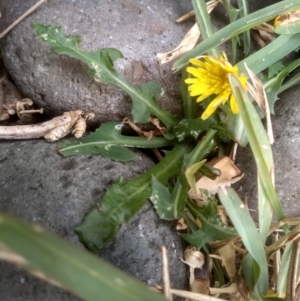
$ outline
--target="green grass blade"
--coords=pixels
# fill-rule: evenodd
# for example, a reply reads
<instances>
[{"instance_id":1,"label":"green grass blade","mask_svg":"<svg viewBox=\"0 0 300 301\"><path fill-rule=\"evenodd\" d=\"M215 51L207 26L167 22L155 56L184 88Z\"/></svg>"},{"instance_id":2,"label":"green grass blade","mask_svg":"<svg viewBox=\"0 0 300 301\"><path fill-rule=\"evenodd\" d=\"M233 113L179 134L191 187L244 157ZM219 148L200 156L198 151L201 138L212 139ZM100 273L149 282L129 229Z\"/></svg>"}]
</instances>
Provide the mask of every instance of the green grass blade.
<instances>
[{"instance_id":1,"label":"green grass blade","mask_svg":"<svg viewBox=\"0 0 300 301\"><path fill-rule=\"evenodd\" d=\"M125 162L136 158L136 155L125 147L154 148L169 146L175 143L169 140L161 137L154 137L149 140L143 137L137 137L125 136L121 134L122 123L114 122L109 122L103 124L93 133L83 138L74 141L58 144L58 150L64 157L82 154L89 154L98 155L118 161L123 161Z\"/></svg>"},{"instance_id":2,"label":"green grass blade","mask_svg":"<svg viewBox=\"0 0 300 301\"><path fill-rule=\"evenodd\" d=\"M260 50L243 60L238 63L237 66L240 72L247 74L244 63L246 63L249 69L250 69L256 74L257 74L269 67L289 54L300 46L300 33L295 35L281 35L269 44Z\"/></svg>"},{"instance_id":3,"label":"green grass blade","mask_svg":"<svg viewBox=\"0 0 300 301\"><path fill-rule=\"evenodd\" d=\"M216 130L209 129L206 134L204 138L196 147L192 152L186 155L184 159L185 167L186 168L187 168L199 162L204 158L215 148L216 144L214 137L217 132Z\"/></svg>"},{"instance_id":4,"label":"green grass blade","mask_svg":"<svg viewBox=\"0 0 300 301\"><path fill-rule=\"evenodd\" d=\"M251 48L251 42L250 31L248 30L243 33L243 49L244 55L247 57L249 55ZM241 17L246 17L248 14L248 1L246 0L238 0L238 3L240 10Z\"/></svg>"},{"instance_id":5,"label":"green grass blade","mask_svg":"<svg viewBox=\"0 0 300 301\"><path fill-rule=\"evenodd\" d=\"M229 15L230 24L232 24L237 18L239 14L239 9L234 8L231 4L230 1L230 0L224 0L222 1L226 8ZM237 60L237 47L239 43L239 37L237 36L235 36L231 38L232 48L232 57L231 61L233 65L235 65Z\"/></svg>"},{"instance_id":6,"label":"green grass blade","mask_svg":"<svg viewBox=\"0 0 300 301\"><path fill-rule=\"evenodd\" d=\"M133 104L132 114L135 122L145 122L149 121L150 113L158 118L167 126L175 126L178 122L173 115L163 110L156 102L163 92L161 87L158 83L152 82L145 83L139 86L135 86L129 83L118 74L113 65L115 60L123 57L122 53L115 49L110 48L104 49L99 49L93 52L88 52L78 47L81 39L77 36L67 36L62 33L61 27L45 26L34 22L33 27L38 37L39 37L50 46L52 51L60 54L64 54L77 59L87 64L90 68L91 73L103 83L116 85L128 93L131 97Z\"/></svg>"},{"instance_id":7,"label":"green grass blade","mask_svg":"<svg viewBox=\"0 0 300 301\"><path fill-rule=\"evenodd\" d=\"M227 213L235 228L238 233L241 237L244 245L251 256L256 262L259 267L259 274L255 280L255 285L257 285L258 291L261 296L266 295L269 287L268 270L268 266L266 256L264 250L264 244L252 219L248 211L236 193L231 187L226 190L220 190L218 194L221 202L225 208ZM254 287L249 288L254 290ZM255 275L255 271L253 274Z\"/></svg>"},{"instance_id":8,"label":"green grass blade","mask_svg":"<svg viewBox=\"0 0 300 301\"><path fill-rule=\"evenodd\" d=\"M256 163L258 171L258 176L268 200L270 203L278 219L280 220L284 218L284 214L270 175L274 167L271 149L267 136L257 112L249 98L247 92L244 91L239 81L235 76L229 75L230 84L239 107L241 117L242 117L244 126ZM272 222L267 219L262 219L263 224L259 226L269 228L268 224Z\"/></svg>"},{"instance_id":9,"label":"green grass blade","mask_svg":"<svg viewBox=\"0 0 300 301\"><path fill-rule=\"evenodd\" d=\"M202 42L197 46L193 49L187 53L174 63L173 69L178 70L185 66L191 58L197 57L205 53L210 49L215 47L223 43L231 38L240 34L264 22L270 21L274 18L279 14L298 9L300 6L300 2L293 0L285 0L255 12L246 16L223 28Z\"/></svg>"},{"instance_id":10,"label":"green grass blade","mask_svg":"<svg viewBox=\"0 0 300 301\"><path fill-rule=\"evenodd\" d=\"M87 252L74 246L37 225L32 225L0 213L0 258L12 261L28 271L32 273L41 273L69 291L87 301L115 300L130 301L161 301L166 300L163 296L153 292L145 286L112 266Z\"/></svg>"},{"instance_id":11,"label":"green grass blade","mask_svg":"<svg viewBox=\"0 0 300 301\"><path fill-rule=\"evenodd\" d=\"M291 242L286 245L286 246L282 257L278 274L277 285L277 293L279 297L285 297L286 295L287 282L289 269L291 257L291 255L293 247L293 242Z\"/></svg>"},{"instance_id":12,"label":"green grass blade","mask_svg":"<svg viewBox=\"0 0 300 301\"><path fill-rule=\"evenodd\" d=\"M212 26L211 19L207 11L207 9L206 2L202 0L192 0L192 4L194 9L197 20L203 40L204 40L213 35L213 30ZM218 57L220 56L220 53L218 49L213 47L208 50L208 54Z\"/></svg>"}]
</instances>

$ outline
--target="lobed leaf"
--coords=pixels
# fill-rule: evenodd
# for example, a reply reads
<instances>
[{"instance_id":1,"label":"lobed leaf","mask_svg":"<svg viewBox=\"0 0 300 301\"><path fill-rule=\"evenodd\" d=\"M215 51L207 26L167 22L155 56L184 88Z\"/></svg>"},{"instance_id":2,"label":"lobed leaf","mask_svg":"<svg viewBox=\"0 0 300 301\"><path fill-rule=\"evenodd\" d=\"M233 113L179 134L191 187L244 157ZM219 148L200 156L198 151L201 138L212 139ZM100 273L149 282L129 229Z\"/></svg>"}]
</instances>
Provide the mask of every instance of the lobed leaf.
<instances>
[{"instance_id":1,"label":"lobed leaf","mask_svg":"<svg viewBox=\"0 0 300 301\"><path fill-rule=\"evenodd\" d=\"M144 84L139 87L135 87L123 79L114 68L113 64L115 60L123 57L122 53L115 49L110 48L97 50L93 52L87 52L77 47L80 42L80 38L77 36L67 36L62 33L61 27L45 26L37 23L33 23L34 30L35 30L38 37L39 37L50 46L53 51L60 54L64 54L77 59L87 64L90 68L92 74L103 82L107 84L109 83L114 84L121 88L131 96L133 103L133 108L132 112L135 122L145 122L149 121L150 113L154 115L162 121L167 126L172 126L177 124L176 118L171 114L162 110L156 102L157 97L162 94L162 90L159 84L151 82Z\"/></svg>"},{"instance_id":2,"label":"lobed leaf","mask_svg":"<svg viewBox=\"0 0 300 301\"><path fill-rule=\"evenodd\" d=\"M177 138L179 142L183 141L185 138L190 136L196 139L200 136L199 135L208 130L212 125L216 123L215 119L212 117L210 118L205 120L199 119L201 118L191 119L184 119L179 122L179 124L171 128L168 133L164 135L167 139L173 139Z\"/></svg>"},{"instance_id":3,"label":"lobed leaf","mask_svg":"<svg viewBox=\"0 0 300 301\"><path fill-rule=\"evenodd\" d=\"M172 193L170 193L169 189L160 182L152 175L152 184L151 182L152 189L152 193L150 199L160 218L168 220L178 219L182 217L184 209L187 196L187 189L188 191L187 183L183 174L180 174L173 189Z\"/></svg>"},{"instance_id":4,"label":"lobed leaf","mask_svg":"<svg viewBox=\"0 0 300 301\"><path fill-rule=\"evenodd\" d=\"M58 144L58 151L65 157L73 155L86 154L100 155L113 160L126 162L137 158L136 154L126 148L127 147L154 148L168 146L173 144L172 141L159 137L153 137L150 141L143 137L137 137L125 136L121 134L122 123L114 122L109 122L103 124L93 133L86 137L69 142Z\"/></svg>"},{"instance_id":5,"label":"lobed leaf","mask_svg":"<svg viewBox=\"0 0 300 301\"><path fill-rule=\"evenodd\" d=\"M37 225L32 225L0 213L0 258L14 263L28 271L47 280L52 284L56 284L87 301L115 300L130 301L161 301L166 300L162 295L152 292L146 286L86 251L82 250L54 235Z\"/></svg>"},{"instance_id":6,"label":"lobed leaf","mask_svg":"<svg viewBox=\"0 0 300 301\"><path fill-rule=\"evenodd\" d=\"M173 220L174 214L173 215L174 208L173 210L174 204L173 203L171 194L168 188L160 182L153 176L152 177L151 185L152 189L152 192L150 198L151 201L157 213L161 219L169 220Z\"/></svg>"},{"instance_id":7,"label":"lobed leaf","mask_svg":"<svg viewBox=\"0 0 300 301\"><path fill-rule=\"evenodd\" d=\"M144 174L130 181L120 181L111 186L101 201L101 210L93 209L87 216L82 224L75 229L81 241L91 250L95 252L99 251L103 245L112 239L115 235L120 224L127 221L145 204L145 200L151 195L151 179L153 174L159 181L166 185L169 178L179 173L181 166L183 157L185 153L191 151L191 146L184 144L178 144L172 151L168 152L166 156L156 165Z\"/></svg>"},{"instance_id":8,"label":"lobed leaf","mask_svg":"<svg viewBox=\"0 0 300 301\"><path fill-rule=\"evenodd\" d=\"M195 204L191 201L187 200L187 207L194 217L200 221L201 227L200 229L186 234L181 234L181 237L195 247L200 248L209 243L216 240L221 240L233 237L239 235L234 228L226 226L222 221L218 214L217 207L217 200L213 197L207 197L209 198L205 201L206 205L200 207ZM190 221L186 221L190 224Z\"/></svg>"},{"instance_id":9,"label":"lobed leaf","mask_svg":"<svg viewBox=\"0 0 300 301\"><path fill-rule=\"evenodd\" d=\"M277 99L278 99L278 95L280 91L280 89L284 80L289 74L291 72L295 69L300 65L300 59L297 59L288 64L278 75L274 77L270 80L265 83L264 86L269 104L271 113L274 114L274 105Z\"/></svg>"}]
</instances>

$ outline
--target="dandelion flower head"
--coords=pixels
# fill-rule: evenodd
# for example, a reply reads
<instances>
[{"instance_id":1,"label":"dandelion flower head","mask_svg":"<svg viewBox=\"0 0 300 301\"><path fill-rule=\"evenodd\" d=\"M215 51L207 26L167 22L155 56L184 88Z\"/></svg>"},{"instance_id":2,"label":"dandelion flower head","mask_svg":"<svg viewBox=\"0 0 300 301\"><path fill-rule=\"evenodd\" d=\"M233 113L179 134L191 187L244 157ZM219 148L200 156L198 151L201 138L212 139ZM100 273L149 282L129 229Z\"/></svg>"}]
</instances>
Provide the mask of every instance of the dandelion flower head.
<instances>
[{"instance_id":1,"label":"dandelion flower head","mask_svg":"<svg viewBox=\"0 0 300 301\"><path fill-rule=\"evenodd\" d=\"M191 96L198 96L197 102L200 102L212 95L216 97L213 99L205 110L201 117L204 120L210 117L221 104L224 105L229 99L231 110L236 115L239 111L237 103L232 91L228 76L228 74L232 74L236 75L244 89L247 90L246 84L247 80L245 76L238 74L238 68L229 63L225 54L218 59L212 56L203 56L198 59L191 59L190 62L193 66L188 67L187 70L193 77L185 79L185 83L189 84L188 90L189 90Z\"/></svg>"}]
</instances>

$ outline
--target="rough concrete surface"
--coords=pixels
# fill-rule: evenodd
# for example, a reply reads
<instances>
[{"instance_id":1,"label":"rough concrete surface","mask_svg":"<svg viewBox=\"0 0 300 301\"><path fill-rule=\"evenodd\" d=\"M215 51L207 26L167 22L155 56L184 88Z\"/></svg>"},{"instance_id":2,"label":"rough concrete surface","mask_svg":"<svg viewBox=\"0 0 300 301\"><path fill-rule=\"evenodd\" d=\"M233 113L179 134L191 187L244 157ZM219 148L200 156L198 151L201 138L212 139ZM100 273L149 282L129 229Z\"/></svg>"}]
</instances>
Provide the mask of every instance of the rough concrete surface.
<instances>
[{"instance_id":1,"label":"rough concrete surface","mask_svg":"<svg viewBox=\"0 0 300 301\"><path fill-rule=\"evenodd\" d=\"M126 163L115 162L98 156L80 156L64 158L57 154L55 144L50 144L42 140L32 141L0 142L0 171L0 185L1 189L0 200L0 211L21 218L26 221L40 224L49 230L74 243L80 245L74 231L75 227L81 223L84 217L103 195L109 186L122 175L125 179L130 179L148 170L154 163L143 154L139 152L139 159ZM156 214L151 206L147 205L138 213L130 223L122 226L115 241L102 250L101 256L138 279L152 285L161 283L161 255L160 248L163 244L168 248L171 271L172 285L176 287L183 287L186 282L186 270L184 265L180 260L182 253L182 242L174 228L174 224L161 221ZM0 262L0 301L8 301L22 300L27 301L50 300L77 300L74 297L35 278L17 270L8 264Z\"/></svg>"},{"instance_id":2,"label":"rough concrete surface","mask_svg":"<svg viewBox=\"0 0 300 301\"><path fill-rule=\"evenodd\" d=\"M179 74L171 74L170 65L159 66L155 58L155 53L168 51L177 45L192 25L193 21L178 25L173 21L191 9L190 1L156 0L123 1L69 0L64 1L52 0L46 3L0 41L1 52L7 68L24 97L30 97L50 115L57 115L67 110L81 109L97 113L95 123L122 119L130 114L131 102L123 92L111 85L105 86L96 82L89 76L87 67L74 59L50 53L48 46L35 37L31 25L32 21L63 27L64 33L82 36L82 47L90 51L100 47L116 47L126 56L116 65L124 77L135 85L154 79L163 85L166 93L159 103L166 109L180 116ZM24 142L0 142L0 169L5 171L0 174L0 210L28 221L38 223L74 243L79 245L74 229L104 193L109 185L121 175L129 179L149 168L153 163L141 153L142 160L125 164L90 156L63 158L56 154L54 145L39 140ZM147 204L130 223L121 227L116 240L100 252L102 256L130 274L151 285L160 282L160 245L168 246L172 285L178 289L186 283L186 267L178 260L182 255L182 243L174 229L174 225L159 220L151 206ZM287 216L300 216L298 195L300 191L298 182L299 170L299 103L298 99L299 87L280 96L273 119L275 142L273 149L275 165L277 190ZM0 301L79 300L74 297L2 262L0 266ZM248 196L250 208L256 211L256 168L250 151L246 148L238 151L238 166L246 175L236 186L239 196ZM5 0L0 2L0 32L37 1ZM251 0L250 12L278 1L257 1ZM216 10L212 16L218 27L223 24L224 10Z\"/></svg>"},{"instance_id":3,"label":"rough concrete surface","mask_svg":"<svg viewBox=\"0 0 300 301\"><path fill-rule=\"evenodd\" d=\"M65 34L78 35L82 37L81 47L89 51L107 47L119 49L125 57L117 61L117 68L126 79L136 85L152 80L162 83L165 91L164 95L159 101L164 108L178 115L181 114L181 102L178 87L180 75L170 72L170 65L160 66L156 60L156 53L168 51L175 47L181 40L193 23L189 21L179 25L174 22L178 17L190 10L192 5L188 2L152 0L126 1L66 0L66 1L53 0L47 2L25 20L1 41L1 51L7 68L23 95L34 100L37 106L45 108L45 113L52 115L58 115L65 111L77 109L96 113L94 123L117 120L130 116L131 108L131 99L114 85L104 85L93 80L88 71L88 67L77 60L64 56L52 53L47 45L35 36L33 29L31 25L33 21L52 26L62 26ZM0 2L2 29L6 26L35 2L35 0L25 1L5 1Z\"/></svg>"}]
</instances>

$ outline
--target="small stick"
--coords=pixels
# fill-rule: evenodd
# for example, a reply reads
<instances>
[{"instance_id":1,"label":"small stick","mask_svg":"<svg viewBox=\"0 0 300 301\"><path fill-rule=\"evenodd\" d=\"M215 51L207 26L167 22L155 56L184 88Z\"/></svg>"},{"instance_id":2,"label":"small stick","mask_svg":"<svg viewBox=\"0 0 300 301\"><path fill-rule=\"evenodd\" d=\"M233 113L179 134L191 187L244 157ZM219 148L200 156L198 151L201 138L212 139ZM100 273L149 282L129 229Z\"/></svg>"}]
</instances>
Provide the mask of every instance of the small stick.
<instances>
[{"instance_id":1,"label":"small stick","mask_svg":"<svg viewBox=\"0 0 300 301\"><path fill-rule=\"evenodd\" d=\"M300 249L300 239L298 238L293 242L293 246L290 261L288 276L287 283L286 295L286 299L287 301L291 301L295 300L296 291L299 279L298 278L299 274L298 273L298 268Z\"/></svg>"},{"instance_id":2,"label":"small stick","mask_svg":"<svg viewBox=\"0 0 300 301\"><path fill-rule=\"evenodd\" d=\"M43 114L43 108L42 108L38 110L23 110L19 112L20 116L21 114L34 113L38 113Z\"/></svg>"},{"instance_id":3,"label":"small stick","mask_svg":"<svg viewBox=\"0 0 300 301\"><path fill-rule=\"evenodd\" d=\"M30 14L35 10L42 4L47 0L41 0L34 5L22 15L14 22L0 34L0 40L3 37L11 30L17 25Z\"/></svg>"},{"instance_id":4,"label":"small stick","mask_svg":"<svg viewBox=\"0 0 300 301\"><path fill-rule=\"evenodd\" d=\"M136 133L142 137L146 137L145 136L141 130L128 118L124 118L123 121L123 123L128 124ZM163 160L162 159L162 157L160 153L156 148L153 148L151 149L154 154L158 160L159 161Z\"/></svg>"},{"instance_id":5,"label":"small stick","mask_svg":"<svg viewBox=\"0 0 300 301\"><path fill-rule=\"evenodd\" d=\"M72 121L71 117L64 115L56 117L49 121L43 123L31 125L4 126L0 126L0 139L31 139L40 138L42 137L50 131L58 127L58 126L62 126L66 124L68 124Z\"/></svg>"},{"instance_id":6,"label":"small stick","mask_svg":"<svg viewBox=\"0 0 300 301\"><path fill-rule=\"evenodd\" d=\"M163 287L163 291L166 298L166 299L171 300L172 300L172 295L170 291L170 285L169 270L168 263L167 252L166 247L162 246L161 250L162 252L162 269Z\"/></svg>"}]
</instances>

